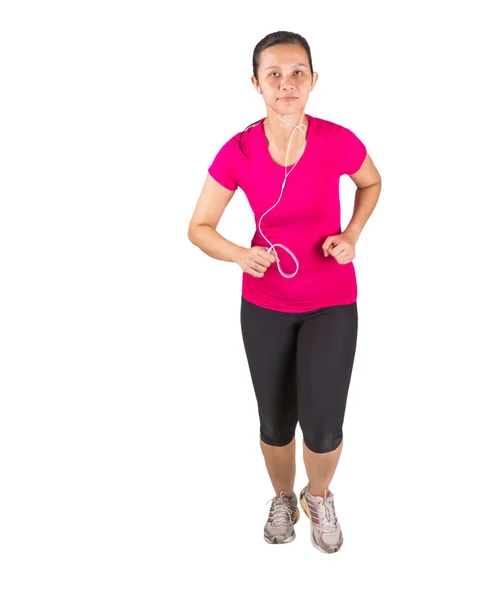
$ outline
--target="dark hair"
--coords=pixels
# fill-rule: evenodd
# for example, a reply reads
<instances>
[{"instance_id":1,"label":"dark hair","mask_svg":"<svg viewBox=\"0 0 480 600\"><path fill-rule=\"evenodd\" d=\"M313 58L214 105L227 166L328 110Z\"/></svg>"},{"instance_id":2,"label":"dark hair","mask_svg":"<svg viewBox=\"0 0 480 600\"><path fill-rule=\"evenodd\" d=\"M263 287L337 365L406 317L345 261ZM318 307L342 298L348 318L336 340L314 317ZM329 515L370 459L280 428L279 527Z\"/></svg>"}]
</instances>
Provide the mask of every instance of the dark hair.
<instances>
[{"instance_id":1,"label":"dark hair","mask_svg":"<svg viewBox=\"0 0 480 600\"><path fill-rule=\"evenodd\" d=\"M288 31L276 31L278 32L271 33L264 37L254 48L252 64L254 77L258 82L258 71L260 59L260 55L263 50L269 47L279 44L299 44L304 48L307 54L310 68L313 76L313 68L310 47L306 39L299 34ZM259 123L262 120L260 119L255 122L247 126L241 133L239 139L239 146L243 154L247 156L244 151L241 144L241 139L244 132L249 128Z\"/></svg>"}]
</instances>

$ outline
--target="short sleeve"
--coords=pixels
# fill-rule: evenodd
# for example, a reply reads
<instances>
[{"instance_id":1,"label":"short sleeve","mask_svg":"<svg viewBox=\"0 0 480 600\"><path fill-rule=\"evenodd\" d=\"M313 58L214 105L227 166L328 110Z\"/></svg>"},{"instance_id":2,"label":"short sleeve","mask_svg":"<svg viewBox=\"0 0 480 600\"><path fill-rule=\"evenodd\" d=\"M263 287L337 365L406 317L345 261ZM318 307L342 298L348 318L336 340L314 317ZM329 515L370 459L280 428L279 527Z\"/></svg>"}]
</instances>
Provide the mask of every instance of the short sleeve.
<instances>
[{"instance_id":1,"label":"short sleeve","mask_svg":"<svg viewBox=\"0 0 480 600\"><path fill-rule=\"evenodd\" d=\"M363 164L367 154L367 150L365 145L352 131L342 126L340 129L338 149L338 163L340 175L346 174L351 175L357 172Z\"/></svg>"},{"instance_id":2,"label":"short sleeve","mask_svg":"<svg viewBox=\"0 0 480 600\"><path fill-rule=\"evenodd\" d=\"M226 188L232 191L236 190L238 186L236 179L235 170L236 148L233 140L231 139L223 145L216 155L212 163L208 169L208 173L219 183Z\"/></svg>"}]
</instances>

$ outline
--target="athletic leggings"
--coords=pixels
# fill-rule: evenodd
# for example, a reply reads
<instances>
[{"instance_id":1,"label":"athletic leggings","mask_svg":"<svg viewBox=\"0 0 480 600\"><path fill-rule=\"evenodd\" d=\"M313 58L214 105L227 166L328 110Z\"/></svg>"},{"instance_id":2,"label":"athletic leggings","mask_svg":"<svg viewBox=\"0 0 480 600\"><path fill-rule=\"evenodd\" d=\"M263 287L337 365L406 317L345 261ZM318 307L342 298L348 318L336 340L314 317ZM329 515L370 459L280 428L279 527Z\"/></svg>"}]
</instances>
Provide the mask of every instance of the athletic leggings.
<instances>
[{"instance_id":1,"label":"athletic leggings","mask_svg":"<svg viewBox=\"0 0 480 600\"><path fill-rule=\"evenodd\" d=\"M249 302L242 295L241 306L241 326L243 340L258 406L260 421L260 437L264 443L276 446L284 446L294 438L296 427L299 421L306 447L317 454L336 450L343 438L342 428L356 347L358 323L357 303L331 306L303 313L287 313L264 308Z\"/></svg>"}]
</instances>

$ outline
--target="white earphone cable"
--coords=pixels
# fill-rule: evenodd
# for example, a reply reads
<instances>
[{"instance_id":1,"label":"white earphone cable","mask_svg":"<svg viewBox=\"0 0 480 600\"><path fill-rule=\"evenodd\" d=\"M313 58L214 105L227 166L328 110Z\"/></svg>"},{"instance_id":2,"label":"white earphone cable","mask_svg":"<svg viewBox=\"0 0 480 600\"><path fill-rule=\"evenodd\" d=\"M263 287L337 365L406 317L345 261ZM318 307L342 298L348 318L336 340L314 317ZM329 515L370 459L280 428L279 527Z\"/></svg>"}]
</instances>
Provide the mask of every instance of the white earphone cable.
<instances>
[{"instance_id":1,"label":"white earphone cable","mask_svg":"<svg viewBox=\"0 0 480 600\"><path fill-rule=\"evenodd\" d=\"M262 215L259 221L258 227L261 234L270 246L267 251L270 252L275 247L281 247L292 256L296 264L296 271L292 274L287 274L283 272L278 261L276 263L279 271L284 278L292 278L297 274L299 267L299 263L293 252L283 245L278 243L272 244L266 237L261 230L261 222L264 216L274 208L275 208L281 199L288 175L289 175L298 162L303 153L304 148L306 144L306 135L305 137L306 126L302 123L295 125L286 121L282 118L272 109L268 107L280 120L294 127L287 148L287 152L285 166L285 177L282 186L280 196L276 203ZM304 143L302 147L302 152L299 158L287 174L288 157L288 153L292 137L295 129L299 129L304 136Z\"/></svg>"}]
</instances>

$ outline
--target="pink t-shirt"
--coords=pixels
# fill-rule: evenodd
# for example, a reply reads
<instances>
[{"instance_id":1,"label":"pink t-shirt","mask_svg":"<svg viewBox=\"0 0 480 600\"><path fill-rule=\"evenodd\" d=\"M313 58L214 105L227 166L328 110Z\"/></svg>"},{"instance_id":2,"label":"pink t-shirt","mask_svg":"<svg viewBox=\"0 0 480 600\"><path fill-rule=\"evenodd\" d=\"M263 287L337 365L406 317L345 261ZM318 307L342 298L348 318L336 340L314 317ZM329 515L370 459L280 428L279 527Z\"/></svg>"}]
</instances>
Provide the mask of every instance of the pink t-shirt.
<instances>
[{"instance_id":1,"label":"pink t-shirt","mask_svg":"<svg viewBox=\"0 0 480 600\"><path fill-rule=\"evenodd\" d=\"M297 258L299 265L297 274L291 278L283 277L274 262L260 279L243 272L242 295L246 300L264 308L291 313L306 312L329 306L353 303L357 298L357 284L353 261L341 266L332 255L324 256L322 245L328 236L341 233L339 181L341 175L354 173L359 170L367 154L366 146L352 131L338 124L306 114L308 121L305 150L286 180L285 187L280 202L261 220L261 230L271 244L279 243L289 248ZM279 200L286 167L275 162L269 152L263 118L258 124L236 134L221 147L207 171L220 184L230 190L242 189L254 213L256 229L250 246L270 247L258 229L259 219ZM292 257L280 247L275 247L284 274L295 273L296 265ZM287 173L295 163L290 158ZM246 157L238 145L241 133L241 143Z\"/></svg>"}]
</instances>

